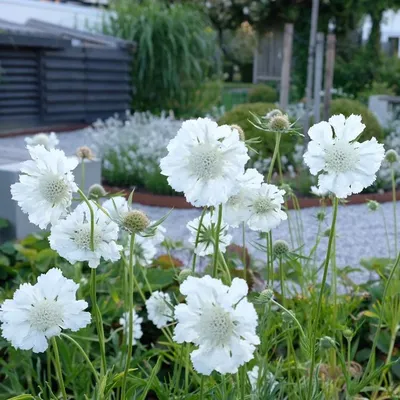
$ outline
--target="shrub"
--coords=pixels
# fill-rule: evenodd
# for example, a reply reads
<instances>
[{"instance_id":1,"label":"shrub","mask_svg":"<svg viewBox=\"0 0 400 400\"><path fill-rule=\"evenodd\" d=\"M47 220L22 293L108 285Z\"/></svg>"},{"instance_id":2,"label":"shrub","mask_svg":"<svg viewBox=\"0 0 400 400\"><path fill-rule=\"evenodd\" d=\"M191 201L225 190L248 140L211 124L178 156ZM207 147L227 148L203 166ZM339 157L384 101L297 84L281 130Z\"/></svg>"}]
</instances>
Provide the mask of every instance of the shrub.
<instances>
[{"instance_id":1,"label":"shrub","mask_svg":"<svg viewBox=\"0 0 400 400\"><path fill-rule=\"evenodd\" d=\"M259 85L250 90L248 98L250 103L273 103L277 101L278 99L277 91L273 88L269 86L265 85Z\"/></svg>"},{"instance_id":2,"label":"shrub","mask_svg":"<svg viewBox=\"0 0 400 400\"><path fill-rule=\"evenodd\" d=\"M353 114L360 115L362 116L362 120L366 127L361 137L361 141L368 140L375 136L378 141L383 142L384 138L384 132L377 119L371 111L364 105L358 101L354 100L346 99L336 99L332 101L331 106L330 114L333 115L338 114L342 114L347 117Z\"/></svg>"},{"instance_id":3,"label":"shrub","mask_svg":"<svg viewBox=\"0 0 400 400\"><path fill-rule=\"evenodd\" d=\"M135 92L133 96L133 108L140 111L149 110L155 112L172 109L179 115L183 115L189 111L197 94L196 93L210 75L216 48L215 35L206 16L199 10L187 4L176 4L169 6L163 2L154 0L139 2L128 0L118 0L112 3L112 11L103 24L103 32L115 36L136 42L137 49L133 56L132 80L135 87Z\"/></svg>"},{"instance_id":4,"label":"shrub","mask_svg":"<svg viewBox=\"0 0 400 400\"><path fill-rule=\"evenodd\" d=\"M225 124L231 125L234 124L239 125L244 131L246 139L260 138L260 143L253 146L261 158L266 159L272 156L274 147L275 145L274 134L272 133L262 131L254 127L250 121L252 117L251 113L261 116L266 114L273 109L278 108L272 103L249 103L245 104L242 104L235 107L224 115L218 122L220 125ZM293 153L296 142L296 138L289 135L282 136L280 147L281 155L286 155L287 157ZM252 159L259 158L258 156L253 153Z\"/></svg>"}]
</instances>

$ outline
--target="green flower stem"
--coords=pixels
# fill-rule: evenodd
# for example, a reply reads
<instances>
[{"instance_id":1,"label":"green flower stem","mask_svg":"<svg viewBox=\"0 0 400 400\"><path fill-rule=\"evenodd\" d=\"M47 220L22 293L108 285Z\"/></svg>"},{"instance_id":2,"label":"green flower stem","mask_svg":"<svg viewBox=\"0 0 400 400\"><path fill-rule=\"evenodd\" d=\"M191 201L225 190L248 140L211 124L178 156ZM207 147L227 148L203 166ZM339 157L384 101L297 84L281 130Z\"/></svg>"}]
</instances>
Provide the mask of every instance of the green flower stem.
<instances>
[{"instance_id":1,"label":"green flower stem","mask_svg":"<svg viewBox=\"0 0 400 400\"><path fill-rule=\"evenodd\" d=\"M281 133L277 133L276 135L275 142L275 146L269 169L269 171L267 177L267 183L270 183L272 177L273 169L276 159L278 154L281 137Z\"/></svg>"},{"instance_id":2,"label":"green flower stem","mask_svg":"<svg viewBox=\"0 0 400 400\"><path fill-rule=\"evenodd\" d=\"M204 400L204 375L201 375L200 382L200 391L199 400Z\"/></svg>"},{"instance_id":3,"label":"green flower stem","mask_svg":"<svg viewBox=\"0 0 400 400\"><path fill-rule=\"evenodd\" d=\"M76 340L75 340L71 337L65 334L61 333L61 335L62 337L67 339L73 343L78 349L84 358L93 374L97 382L98 384L99 382L99 378L98 373L95 369L88 356L84 350Z\"/></svg>"},{"instance_id":4,"label":"green flower stem","mask_svg":"<svg viewBox=\"0 0 400 400\"><path fill-rule=\"evenodd\" d=\"M63 400L67 400L67 396L63 379L61 366L59 353L57 344L56 339L54 336L51 340L52 345L54 353L54 363L57 377L60 389L62 394Z\"/></svg>"},{"instance_id":5,"label":"green flower stem","mask_svg":"<svg viewBox=\"0 0 400 400\"><path fill-rule=\"evenodd\" d=\"M396 189L395 172L393 167L392 169L392 197L393 207L394 227L394 234L395 250L395 254L399 253L398 252L398 238L397 219L397 214L396 210L397 206L396 195Z\"/></svg>"},{"instance_id":6,"label":"green flower stem","mask_svg":"<svg viewBox=\"0 0 400 400\"><path fill-rule=\"evenodd\" d=\"M215 278L217 277L217 268L219 252L219 239L221 227L222 219L222 203L218 208L218 218L216 228L216 234L214 248L213 272L212 277Z\"/></svg>"},{"instance_id":7,"label":"green flower stem","mask_svg":"<svg viewBox=\"0 0 400 400\"><path fill-rule=\"evenodd\" d=\"M281 304L272 299L271 298L271 303L275 304L279 308L287 313L291 316L293 320L296 324L300 331L303 338L305 338L305 334L303 329L300 323L292 312L291 312Z\"/></svg>"},{"instance_id":8,"label":"green flower stem","mask_svg":"<svg viewBox=\"0 0 400 400\"><path fill-rule=\"evenodd\" d=\"M197 248L199 241L201 228L203 223L203 219L205 214L208 208L204 207L200 217L199 224L196 235L195 246L195 248ZM192 268L192 272L195 272L195 268L197 256L196 252L194 252L193 255Z\"/></svg>"},{"instance_id":9,"label":"green flower stem","mask_svg":"<svg viewBox=\"0 0 400 400\"><path fill-rule=\"evenodd\" d=\"M268 233L267 232L266 239L266 246L267 264L267 286L270 286L271 282L270 263L270 259L272 256L272 254L270 254L270 244L269 246L270 241L270 237Z\"/></svg>"},{"instance_id":10,"label":"green flower stem","mask_svg":"<svg viewBox=\"0 0 400 400\"><path fill-rule=\"evenodd\" d=\"M52 387L52 383L51 368L52 359L51 350L49 347L46 352L47 360L47 380L49 387ZM50 393L49 396L50 398Z\"/></svg>"},{"instance_id":11,"label":"green flower stem","mask_svg":"<svg viewBox=\"0 0 400 400\"><path fill-rule=\"evenodd\" d=\"M91 298L92 302L93 314L95 321L99 342L101 358L101 377L104 375L107 369L105 349L105 340L104 336L103 323L101 313L97 303L96 284L96 269L92 268L91 271L91 279L90 290Z\"/></svg>"},{"instance_id":12,"label":"green flower stem","mask_svg":"<svg viewBox=\"0 0 400 400\"><path fill-rule=\"evenodd\" d=\"M133 291L134 293L133 286L134 281L133 278L134 274L133 267L133 255L135 239L135 234L132 232L130 240L130 248L128 270L128 288L127 292L129 312L128 331L128 347L126 357L126 362L123 376L121 394L121 399L124 400L126 399L126 387L127 377L131 360L132 355L133 341Z\"/></svg>"},{"instance_id":13,"label":"green flower stem","mask_svg":"<svg viewBox=\"0 0 400 400\"><path fill-rule=\"evenodd\" d=\"M279 257L279 263L280 281L281 293L282 299L282 303L285 308L286 306L285 290L284 285L284 271L282 261L282 257Z\"/></svg>"},{"instance_id":14,"label":"green flower stem","mask_svg":"<svg viewBox=\"0 0 400 400\"><path fill-rule=\"evenodd\" d=\"M231 276L230 272L229 267L227 264L223 254L220 251L219 253L219 257L221 265L225 271L227 280L230 286L232 279L231 281Z\"/></svg>"},{"instance_id":15,"label":"green flower stem","mask_svg":"<svg viewBox=\"0 0 400 400\"><path fill-rule=\"evenodd\" d=\"M335 232L336 222L338 210L338 199L339 198L335 197L333 203L333 216L329 239L326 257L325 258L324 269L318 301L316 314L312 321L314 321L311 334L310 346L311 350L311 363L309 373L308 395L308 399L312 398L313 377L315 365L315 352L314 350L316 342L316 337L319 321L322 304L322 299L324 294L326 283L329 264L331 257L331 253L333 242L335 236Z\"/></svg>"},{"instance_id":16,"label":"green flower stem","mask_svg":"<svg viewBox=\"0 0 400 400\"><path fill-rule=\"evenodd\" d=\"M274 268L273 249L273 245L272 232L271 230L268 234L269 238L269 247L268 251L270 255L269 259L270 267L269 265L271 280L271 285L273 285L274 281Z\"/></svg>"},{"instance_id":17,"label":"green flower stem","mask_svg":"<svg viewBox=\"0 0 400 400\"><path fill-rule=\"evenodd\" d=\"M386 242L388 251L388 257L391 258L391 254L390 243L388 231L387 226L386 218L382 207L380 207L380 210L384 224L385 234L386 238Z\"/></svg>"},{"instance_id":18,"label":"green flower stem","mask_svg":"<svg viewBox=\"0 0 400 400\"><path fill-rule=\"evenodd\" d=\"M85 189L85 163L84 159L81 159L81 190L84 191Z\"/></svg>"},{"instance_id":19,"label":"green flower stem","mask_svg":"<svg viewBox=\"0 0 400 400\"><path fill-rule=\"evenodd\" d=\"M246 369L245 365L239 369L240 391L240 400L245 400L246 379Z\"/></svg>"}]
</instances>

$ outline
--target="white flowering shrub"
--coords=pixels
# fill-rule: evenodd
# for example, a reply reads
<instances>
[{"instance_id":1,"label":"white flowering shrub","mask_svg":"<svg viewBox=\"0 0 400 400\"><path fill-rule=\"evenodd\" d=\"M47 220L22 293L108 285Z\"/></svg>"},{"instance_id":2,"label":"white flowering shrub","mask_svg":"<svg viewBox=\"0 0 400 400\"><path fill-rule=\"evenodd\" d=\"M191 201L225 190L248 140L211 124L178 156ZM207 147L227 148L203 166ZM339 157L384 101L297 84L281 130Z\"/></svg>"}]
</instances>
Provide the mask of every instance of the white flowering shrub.
<instances>
[{"instance_id":1,"label":"white flowering shrub","mask_svg":"<svg viewBox=\"0 0 400 400\"><path fill-rule=\"evenodd\" d=\"M103 159L103 166L102 175L107 183L117 186L137 186L148 190L154 193L167 194L171 193L171 189L167 184L165 178L160 174L159 161L166 153L166 146L179 128L181 121L175 120L173 116L163 114L159 117L148 113L133 113L127 112L123 118L117 115L106 120L98 120L85 132L89 142L93 143L94 151Z\"/></svg>"},{"instance_id":2,"label":"white flowering shrub","mask_svg":"<svg viewBox=\"0 0 400 400\"><path fill-rule=\"evenodd\" d=\"M359 115L336 115L311 127L304 162L317 183L313 191L322 201L317 216L318 230L311 242L305 244L301 216L287 213L288 198L298 208L298 201L290 186L283 182L280 187L270 183L278 160L280 138L291 131L290 121L281 112L277 111L262 120L256 117L257 129L268 129L275 142L266 177L253 168L246 168L250 144L237 126L220 125L208 118L184 121L170 139L159 138L167 147L161 148L156 142L161 132L171 133L174 121L142 114L128 115L124 122L116 118L98 123L89 131L103 155L134 147L132 161L140 165L150 154L135 145L153 148L152 162L159 162L160 172L175 191L182 192L188 202L202 208L200 215L187 224L185 237L191 256L180 264L173 256L177 246L167 239L168 233L162 224L169 214L155 221L143 211L132 207L133 191L128 198L110 195L99 185L85 193L75 184L72 172L79 162L76 157L68 158L61 150L47 149L42 144L27 146L32 159L22 164L19 181L11 186L12 197L35 225L50 228L50 234L41 240L31 237L11 246L0 246L0 266L15 279L7 280L0 295L1 351L4 359L0 366L0 399L103 399L108 400L149 399L317 399L394 398L398 384L396 346L400 315L399 301L400 259L395 200L393 204L394 233L385 258L371 260L370 270L378 273L379 279L372 278L362 286L337 269L336 222L346 199L373 184L384 157L393 165L399 157L395 151L386 152L377 139L361 140L365 127ZM292 243L275 238L275 229L287 220ZM250 245L257 247L264 254L257 267L251 260L245 247ZM323 232L320 224L325 221L328 199L332 204L331 226ZM328 240L322 262L315 255L324 235ZM80 148L76 155L90 162L91 148ZM235 229L241 229L242 247L232 244ZM259 240L246 240L246 228L259 234ZM379 202L369 202L368 207L371 212L379 210ZM155 257L162 245L167 254ZM373 291L374 296L365 296L361 290ZM101 132L109 135L102 141Z\"/></svg>"}]
</instances>

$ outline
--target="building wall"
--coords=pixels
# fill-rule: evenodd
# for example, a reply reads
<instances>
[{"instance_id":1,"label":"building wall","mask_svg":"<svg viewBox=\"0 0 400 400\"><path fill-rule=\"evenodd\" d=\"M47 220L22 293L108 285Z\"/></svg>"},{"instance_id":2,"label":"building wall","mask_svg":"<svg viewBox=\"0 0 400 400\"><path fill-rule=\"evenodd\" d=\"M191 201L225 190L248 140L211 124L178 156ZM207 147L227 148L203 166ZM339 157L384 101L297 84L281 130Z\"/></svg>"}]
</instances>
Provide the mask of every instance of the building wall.
<instances>
[{"instance_id":1,"label":"building wall","mask_svg":"<svg viewBox=\"0 0 400 400\"><path fill-rule=\"evenodd\" d=\"M101 25L102 21L107 16L107 12L98 8L67 4L57 3L35 0L0 0L0 18L12 22L23 24L29 19L32 18L71 28L84 29L89 29Z\"/></svg>"}]
</instances>

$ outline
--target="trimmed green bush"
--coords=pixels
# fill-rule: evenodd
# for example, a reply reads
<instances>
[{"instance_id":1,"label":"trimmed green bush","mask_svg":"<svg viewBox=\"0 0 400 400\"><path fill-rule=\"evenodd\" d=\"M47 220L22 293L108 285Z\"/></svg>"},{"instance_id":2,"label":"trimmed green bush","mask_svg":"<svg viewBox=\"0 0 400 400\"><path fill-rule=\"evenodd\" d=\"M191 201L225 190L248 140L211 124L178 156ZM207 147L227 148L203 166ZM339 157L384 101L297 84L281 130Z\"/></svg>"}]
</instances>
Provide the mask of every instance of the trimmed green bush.
<instances>
[{"instance_id":1,"label":"trimmed green bush","mask_svg":"<svg viewBox=\"0 0 400 400\"><path fill-rule=\"evenodd\" d=\"M366 127L360 139L362 141L371 139L372 137L376 137L377 140L381 142L384 140L384 132L377 119L374 115L365 105L360 102L355 100L345 99L334 99L331 104L330 114L333 115L338 114L342 114L347 117L352 114L361 115L362 117L362 121L366 126Z\"/></svg>"},{"instance_id":2,"label":"trimmed green bush","mask_svg":"<svg viewBox=\"0 0 400 400\"><path fill-rule=\"evenodd\" d=\"M218 122L220 125L225 124L231 125L234 124L239 125L244 131L246 139L256 138L260 138L261 142L258 144L253 146L263 158L268 158L272 157L275 144L274 134L272 133L262 131L253 126L249 120L252 120L253 118L250 112L258 116L262 116L266 114L270 111L277 108L273 103L247 103L236 106L230 111L224 114ZM296 137L289 135L283 135L281 141L280 149L281 151L281 155L286 155L288 158L293 153L296 142Z\"/></svg>"},{"instance_id":3,"label":"trimmed green bush","mask_svg":"<svg viewBox=\"0 0 400 400\"><path fill-rule=\"evenodd\" d=\"M248 96L250 104L251 103L273 103L277 101L278 99L278 95L276 89L266 85L259 85L250 90Z\"/></svg>"}]
</instances>

